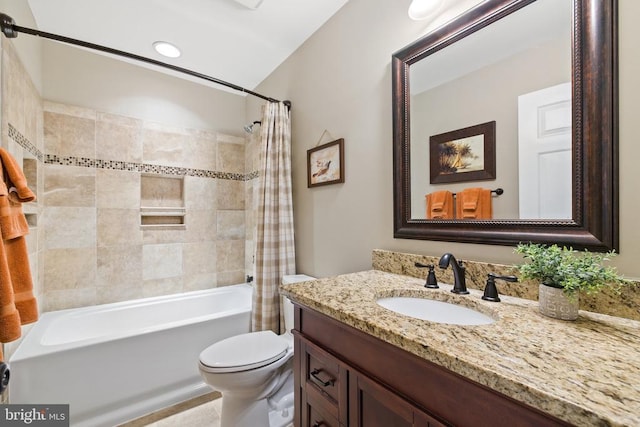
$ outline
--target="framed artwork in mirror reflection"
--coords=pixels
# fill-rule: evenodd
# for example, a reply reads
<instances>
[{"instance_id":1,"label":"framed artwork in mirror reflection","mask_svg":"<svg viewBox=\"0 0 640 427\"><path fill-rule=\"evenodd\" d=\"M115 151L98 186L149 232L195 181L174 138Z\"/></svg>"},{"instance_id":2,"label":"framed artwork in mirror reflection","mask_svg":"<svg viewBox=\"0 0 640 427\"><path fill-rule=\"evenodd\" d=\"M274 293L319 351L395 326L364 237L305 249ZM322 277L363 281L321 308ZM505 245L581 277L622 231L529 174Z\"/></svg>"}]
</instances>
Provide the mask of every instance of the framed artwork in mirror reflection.
<instances>
[{"instance_id":1,"label":"framed artwork in mirror reflection","mask_svg":"<svg viewBox=\"0 0 640 427\"><path fill-rule=\"evenodd\" d=\"M311 149L307 151L308 188L325 185L340 183L344 183L344 139L341 138Z\"/></svg>"},{"instance_id":2,"label":"framed artwork in mirror reflection","mask_svg":"<svg viewBox=\"0 0 640 427\"><path fill-rule=\"evenodd\" d=\"M496 179L495 143L496 121L484 123L440 134L431 136L429 140L430 164L430 184L486 180Z\"/></svg>"}]
</instances>

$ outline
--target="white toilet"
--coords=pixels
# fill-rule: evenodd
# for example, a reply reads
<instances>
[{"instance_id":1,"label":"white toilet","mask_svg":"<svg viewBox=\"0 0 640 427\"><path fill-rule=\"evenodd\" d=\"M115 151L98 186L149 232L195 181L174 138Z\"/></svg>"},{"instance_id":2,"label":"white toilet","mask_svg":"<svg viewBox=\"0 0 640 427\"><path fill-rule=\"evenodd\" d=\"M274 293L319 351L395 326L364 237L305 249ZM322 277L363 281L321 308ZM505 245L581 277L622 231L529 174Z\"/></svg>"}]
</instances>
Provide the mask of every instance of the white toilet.
<instances>
[{"instance_id":1,"label":"white toilet","mask_svg":"<svg viewBox=\"0 0 640 427\"><path fill-rule=\"evenodd\" d=\"M204 381L214 389L222 393L221 427L283 427L291 424L293 416L294 394L292 362L293 350L293 337L290 332L293 327L293 304L286 298L282 298L286 332L282 336L269 331L255 332L234 336L215 343L201 352L199 359L199 369ZM312 280L315 278L304 275L291 275L283 277L283 284Z\"/></svg>"}]
</instances>

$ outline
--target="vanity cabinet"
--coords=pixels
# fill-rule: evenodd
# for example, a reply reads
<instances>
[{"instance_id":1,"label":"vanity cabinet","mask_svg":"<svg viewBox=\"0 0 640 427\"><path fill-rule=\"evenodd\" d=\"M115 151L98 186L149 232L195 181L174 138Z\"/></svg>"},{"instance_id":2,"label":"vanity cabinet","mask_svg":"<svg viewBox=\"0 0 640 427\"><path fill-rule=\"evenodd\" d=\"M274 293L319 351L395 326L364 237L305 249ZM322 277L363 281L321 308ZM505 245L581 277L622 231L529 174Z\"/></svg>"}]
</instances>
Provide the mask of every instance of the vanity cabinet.
<instances>
[{"instance_id":1,"label":"vanity cabinet","mask_svg":"<svg viewBox=\"0 0 640 427\"><path fill-rule=\"evenodd\" d=\"M295 304L295 346L294 369L296 393L295 427L353 426L362 427L414 426L419 427L466 426L480 427L485 426L569 426L569 424L479 384L307 307Z\"/></svg>"}]
</instances>

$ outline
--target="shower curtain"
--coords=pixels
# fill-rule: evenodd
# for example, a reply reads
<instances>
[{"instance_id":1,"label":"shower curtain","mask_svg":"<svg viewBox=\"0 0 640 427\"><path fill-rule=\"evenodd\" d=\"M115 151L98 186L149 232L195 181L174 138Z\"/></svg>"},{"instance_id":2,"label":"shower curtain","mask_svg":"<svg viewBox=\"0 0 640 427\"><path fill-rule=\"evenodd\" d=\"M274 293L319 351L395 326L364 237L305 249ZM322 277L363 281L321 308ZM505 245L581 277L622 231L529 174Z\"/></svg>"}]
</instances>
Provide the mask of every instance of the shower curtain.
<instances>
[{"instance_id":1,"label":"shower curtain","mask_svg":"<svg viewBox=\"0 0 640 427\"><path fill-rule=\"evenodd\" d=\"M258 200L256 212L257 229L255 254L256 260L255 284L253 294L252 327L253 331L270 330L280 334L280 301L278 288L284 275L295 273L295 254L291 175L291 125L289 108L282 102L269 102L264 106L261 123L260 172L258 183Z\"/></svg>"}]
</instances>

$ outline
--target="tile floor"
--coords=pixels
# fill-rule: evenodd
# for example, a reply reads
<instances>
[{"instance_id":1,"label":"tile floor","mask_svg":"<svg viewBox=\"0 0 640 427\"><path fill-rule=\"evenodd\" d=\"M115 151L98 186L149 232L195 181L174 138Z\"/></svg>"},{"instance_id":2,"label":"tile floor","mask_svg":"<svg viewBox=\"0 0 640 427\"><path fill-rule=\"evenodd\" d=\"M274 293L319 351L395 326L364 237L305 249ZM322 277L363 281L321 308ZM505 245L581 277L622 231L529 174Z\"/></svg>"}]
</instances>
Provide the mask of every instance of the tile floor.
<instances>
[{"instance_id":1,"label":"tile floor","mask_svg":"<svg viewBox=\"0 0 640 427\"><path fill-rule=\"evenodd\" d=\"M210 393L205 395L143 417L121 425L120 427L219 427L220 423L221 403L221 398L219 393Z\"/></svg>"},{"instance_id":2,"label":"tile floor","mask_svg":"<svg viewBox=\"0 0 640 427\"><path fill-rule=\"evenodd\" d=\"M221 394L213 392L208 394L159 411L124 424L118 427L220 427L221 401L222 403ZM292 423L289 427L293 427Z\"/></svg>"}]
</instances>

